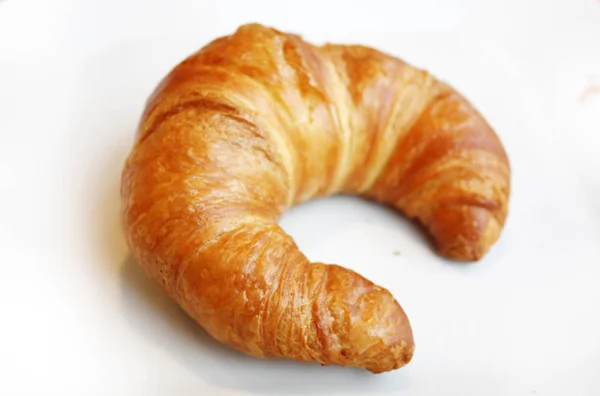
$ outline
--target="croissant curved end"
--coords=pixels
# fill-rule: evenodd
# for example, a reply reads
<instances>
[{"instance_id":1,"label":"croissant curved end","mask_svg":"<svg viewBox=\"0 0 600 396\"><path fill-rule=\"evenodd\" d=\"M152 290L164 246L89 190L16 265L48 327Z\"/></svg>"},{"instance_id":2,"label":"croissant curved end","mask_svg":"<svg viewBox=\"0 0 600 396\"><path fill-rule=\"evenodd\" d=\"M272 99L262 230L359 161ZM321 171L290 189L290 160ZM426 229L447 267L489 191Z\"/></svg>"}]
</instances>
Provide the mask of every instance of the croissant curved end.
<instances>
[{"instance_id":1,"label":"croissant curved end","mask_svg":"<svg viewBox=\"0 0 600 396\"><path fill-rule=\"evenodd\" d=\"M320 361L336 364L362 367L375 373L393 370L405 365L411 360L415 347L411 326L404 311L388 290L378 286L351 270L335 265L325 265L324 288L314 297L316 314L314 317L323 351ZM319 262L311 266L323 266ZM336 304L331 304L332 299Z\"/></svg>"},{"instance_id":2,"label":"croissant curved end","mask_svg":"<svg viewBox=\"0 0 600 396\"><path fill-rule=\"evenodd\" d=\"M432 226L431 231L436 241L440 254L455 261L461 261L474 262L480 260L488 251L500 235L501 227L496 219L487 209L479 207L460 207L442 210L434 215L441 217L435 221L435 226ZM459 227L460 231L456 232Z\"/></svg>"}]
</instances>

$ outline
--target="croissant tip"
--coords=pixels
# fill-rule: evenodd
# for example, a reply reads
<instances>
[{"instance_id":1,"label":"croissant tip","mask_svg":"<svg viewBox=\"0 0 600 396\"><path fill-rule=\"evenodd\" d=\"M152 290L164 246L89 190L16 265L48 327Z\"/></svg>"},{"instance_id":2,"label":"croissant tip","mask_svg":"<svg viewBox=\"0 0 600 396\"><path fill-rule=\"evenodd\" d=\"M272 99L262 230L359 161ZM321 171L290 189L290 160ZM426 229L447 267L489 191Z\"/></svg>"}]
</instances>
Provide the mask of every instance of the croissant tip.
<instances>
[{"instance_id":1,"label":"croissant tip","mask_svg":"<svg viewBox=\"0 0 600 396\"><path fill-rule=\"evenodd\" d=\"M476 240L465 243L452 249L444 251L440 248L440 252L445 256L457 262L461 262L465 264L474 264L481 261L489 254L499 237L501 229L492 217Z\"/></svg>"},{"instance_id":2,"label":"croissant tip","mask_svg":"<svg viewBox=\"0 0 600 396\"><path fill-rule=\"evenodd\" d=\"M486 254L488 249L475 248L471 247L466 247L462 247L453 249L440 249L440 254L444 257L454 262L467 265L471 264L475 264L481 261Z\"/></svg>"}]
</instances>

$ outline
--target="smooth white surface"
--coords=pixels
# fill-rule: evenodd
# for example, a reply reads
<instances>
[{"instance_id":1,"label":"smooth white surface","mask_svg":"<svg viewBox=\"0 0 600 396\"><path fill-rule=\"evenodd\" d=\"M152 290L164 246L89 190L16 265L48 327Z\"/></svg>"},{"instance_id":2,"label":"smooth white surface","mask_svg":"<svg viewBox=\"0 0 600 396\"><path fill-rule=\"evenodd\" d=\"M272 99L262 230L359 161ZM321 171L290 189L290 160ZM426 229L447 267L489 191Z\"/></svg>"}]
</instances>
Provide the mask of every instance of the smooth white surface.
<instances>
[{"instance_id":1,"label":"smooth white surface","mask_svg":"<svg viewBox=\"0 0 600 396\"><path fill-rule=\"evenodd\" d=\"M0 3L0 249L3 261L0 282L0 394L75 395L488 395L600 395L600 20L600 4L597 0L473 1L304 1L300 2L230 1L45 1L6 0ZM501 239L486 258L476 265L456 265L436 256L418 229L396 214L357 199L337 197L309 203L290 212L282 222L310 258L347 265L391 290L410 316L417 344L414 361L402 370L376 376L357 370L288 362L260 361L229 350L212 341L147 279L129 255L119 230L119 177L144 101L159 79L178 61L216 36L231 33L237 25L254 20L299 33L316 42L332 41L372 45L432 71L461 90L488 118L502 138L514 168L510 217Z\"/></svg>"}]
</instances>

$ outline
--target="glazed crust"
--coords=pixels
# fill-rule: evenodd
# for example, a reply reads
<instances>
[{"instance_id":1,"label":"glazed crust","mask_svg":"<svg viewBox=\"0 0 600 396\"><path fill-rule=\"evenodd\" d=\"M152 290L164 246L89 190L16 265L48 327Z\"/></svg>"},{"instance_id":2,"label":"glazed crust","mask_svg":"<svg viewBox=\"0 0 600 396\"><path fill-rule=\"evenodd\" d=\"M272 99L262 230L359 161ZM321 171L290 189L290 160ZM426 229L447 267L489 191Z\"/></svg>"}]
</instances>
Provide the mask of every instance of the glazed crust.
<instances>
[{"instance_id":1,"label":"glazed crust","mask_svg":"<svg viewBox=\"0 0 600 396\"><path fill-rule=\"evenodd\" d=\"M498 237L507 216L510 172L507 157L496 134L477 111L457 91L426 73L380 51L361 46L333 45L313 46L299 37L256 24L242 26L232 35L215 40L171 70L148 100L138 131L136 142L124 168L121 187L123 224L128 244L140 264L212 337L233 348L258 358L280 358L361 367L376 373L396 369L409 362L415 349L411 328L405 313L389 292L347 268L309 261L276 222L287 208L315 197L340 193L355 194L388 204L425 225L442 255L457 260L473 261L482 257Z\"/></svg>"}]
</instances>

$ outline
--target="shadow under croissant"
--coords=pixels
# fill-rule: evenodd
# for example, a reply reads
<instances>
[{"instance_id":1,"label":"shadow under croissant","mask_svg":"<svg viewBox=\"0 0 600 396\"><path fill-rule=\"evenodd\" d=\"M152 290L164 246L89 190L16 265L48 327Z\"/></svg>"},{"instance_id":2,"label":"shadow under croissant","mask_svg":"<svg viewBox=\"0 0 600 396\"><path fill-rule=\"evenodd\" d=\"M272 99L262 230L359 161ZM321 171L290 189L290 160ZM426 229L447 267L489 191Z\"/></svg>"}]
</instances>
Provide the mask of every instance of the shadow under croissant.
<instances>
[{"instance_id":1,"label":"shadow under croissant","mask_svg":"<svg viewBox=\"0 0 600 396\"><path fill-rule=\"evenodd\" d=\"M268 360L251 357L224 346L213 339L198 325L157 285L149 278L130 254L123 264L121 269L122 287L122 302L124 306L125 317L129 325L150 342L161 347L168 352L171 357L185 368L212 385L266 394L314 394L329 388L344 393L375 393L390 385L388 381L393 380L395 390L407 386L407 376L402 373L405 369L396 372L393 377L386 378L386 374L374 375L364 370L353 368L334 366L321 367L318 363L302 363L289 360Z\"/></svg>"}]
</instances>

